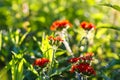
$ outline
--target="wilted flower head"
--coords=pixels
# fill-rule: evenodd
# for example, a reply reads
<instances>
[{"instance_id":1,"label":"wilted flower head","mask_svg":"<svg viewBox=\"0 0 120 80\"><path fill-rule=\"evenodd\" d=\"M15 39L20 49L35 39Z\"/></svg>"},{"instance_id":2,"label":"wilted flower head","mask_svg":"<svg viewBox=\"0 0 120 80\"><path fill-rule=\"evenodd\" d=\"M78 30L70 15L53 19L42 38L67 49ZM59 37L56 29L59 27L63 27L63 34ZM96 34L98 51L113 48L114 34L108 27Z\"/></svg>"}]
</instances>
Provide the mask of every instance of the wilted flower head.
<instances>
[{"instance_id":1,"label":"wilted flower head","mask_svg":"<svg viewBox=\"0 0 120 80\"><path fill-rule=\"evenodd\" d=\"M95 29L95 25L93 23L89 23L85 21L84 21L80 24L80 28L81 26L84 30L88 30L88 31L92 29Z\"/></svg>"},{"instance_id":2,"label":"wilted flower head","mask_svg":"<svg viewBox=\"0 0 120 80\"><path fill-rule=\"evenodd\" d=\"M63 42L63 40L60 36L52 37L54 36L49 36L48 39L50 42L50 44L55 45L60 45L61 42Z\"/></svg>"},{"instance_id":3,"label":"wilted flower head","mask_svg":"<svg viewBox=\"0 0 120 80\"><path fill-rule=\"evenodd\" d=\"M50 28L51 31L59 30L63 30L62 29L67 27L71 27L73 25L67 20L58 20L54 22L53 23Z\"/></svg>"},{"instance_id":4,"label":"wilted flower head","mask_svg":"<svg viewBox=\"0 0 120 80\"><path fill-rule=\"evenodd\" d=\"M63 39L59 36L56 37L50 36L47 38L50 40L57 41L59 41L63 42Z\"/></svg>"},{"instance_id":5,"label":"wilted flower head","mask_svg":"<svg viewBox=\"0 0 120 80\"><path fill-rule=\"evenodd\" d=\"M44 58L38 58L40 59L36 59L33 64L34 67L35 65L40 67L44 67L47 62L48 64L49 60L50 59Z\"/></svg>"}]
</instances>

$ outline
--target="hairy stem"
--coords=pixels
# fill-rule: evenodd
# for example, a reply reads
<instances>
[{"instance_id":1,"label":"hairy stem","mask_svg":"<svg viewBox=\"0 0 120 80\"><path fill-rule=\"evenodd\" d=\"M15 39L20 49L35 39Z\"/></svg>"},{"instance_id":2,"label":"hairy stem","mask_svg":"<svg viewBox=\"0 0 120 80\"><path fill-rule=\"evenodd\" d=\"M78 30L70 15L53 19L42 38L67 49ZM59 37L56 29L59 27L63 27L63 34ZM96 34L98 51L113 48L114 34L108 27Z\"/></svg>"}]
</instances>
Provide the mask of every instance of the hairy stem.
<instances>
[{"instance_id":1,"label":"hairy stem","mask_svg":"<svg viewBox=\"0 0 120 80\"><path fill-rule=\"evenodd\" d=\"M63 43L65 46L67 50L70 54L70 55L74 57L73 53L67 41L65 40L64 39Z\"/></svg>"}]
</instances>

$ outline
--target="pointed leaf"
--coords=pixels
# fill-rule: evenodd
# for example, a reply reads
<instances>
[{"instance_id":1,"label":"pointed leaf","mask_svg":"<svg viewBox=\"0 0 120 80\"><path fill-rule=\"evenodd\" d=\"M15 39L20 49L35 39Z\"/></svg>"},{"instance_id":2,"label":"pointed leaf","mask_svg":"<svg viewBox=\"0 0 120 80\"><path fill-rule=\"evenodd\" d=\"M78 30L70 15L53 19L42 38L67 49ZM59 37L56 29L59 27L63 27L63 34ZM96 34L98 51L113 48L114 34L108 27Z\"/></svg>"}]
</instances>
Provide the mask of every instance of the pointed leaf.
<instances>
[{"instance_id":1,"label":"pointed leaf","mask_svg":"<svg viewBox=\"0 0 120 80\"><path fill-rule=\"evenodd\" d=\"M52 47L49 43L48 36L43 35L42 39L41 50L43 53L43 57L44 57L48 58L51 62L52 61L53 53L52 55L53 51Z\"/></svg>"},{"instance_id":2,"label":"pointed leaf","mask_svg":"<svg viewBox=\"0 0 120 80\"><path fill-rule=\"evenodd\" d=\"M32 29L29 29L22 37L20 40L19 44L20 46L30 31Z\"/></svg>"},{"instance_id":3,"label":"pointed leaf","mask_svg":"<svg viewBox=\"0 0 120 80\"><path fill-rule=\"evenodd\" d=\"M120 6L116 5L108 4L101 4L101 5L110 7L118 11L120 11Z\"/></svg>"},{"instance_id":4,"label":"pointed leaf","mask_svg":"<svg viewBox=\"0 0 120 80\"><path fill-rule=\"evenodd\" d=\"M23 80L24 75L23 74L23 59L22 59L19 64L18 67L18 74L16 75L18 75L17 79L19 80Z\"/></svg>"}]
</instances>

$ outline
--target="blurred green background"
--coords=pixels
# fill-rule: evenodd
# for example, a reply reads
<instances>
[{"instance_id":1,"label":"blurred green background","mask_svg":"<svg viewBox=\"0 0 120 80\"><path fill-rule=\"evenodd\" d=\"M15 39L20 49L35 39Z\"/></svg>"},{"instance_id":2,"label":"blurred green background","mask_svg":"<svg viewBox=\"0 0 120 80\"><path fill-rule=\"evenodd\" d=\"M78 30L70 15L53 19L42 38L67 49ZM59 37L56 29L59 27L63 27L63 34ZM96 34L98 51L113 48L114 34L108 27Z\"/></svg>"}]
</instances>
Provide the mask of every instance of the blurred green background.
<instances>
[{"instance_id":1,"label":"blurred green background","mask_svg":"<svg viewBox=\"0 0 120 80\"><path fill-rule=\"evenodd\" d=\"M67 19L73 24L73 27L70 29L68 31L71 37L70 40L70 44L72 49L74 53L76 53L80 52L77 45L82 37L83 31L79 26L80 22L85 21L91 22L95 24L96 26L96 30L92 32L91 36L90 37L90 44L88 50L88 52L94 52L95 54L95 58L94 65L95 69L97 72L97 76L90 78L93 80L119 80L120 78L120 12L112 8L106 6L100 5L105 3L119 6L120 2L120 0L0 0L0 69L1 69L6 66L11 59L11 55L12 55L11 51L13 51L17 53L19 52L21 53L25 51L26 55L27 53L26 60L27 58L29 62L33 62L29 60L30 56L40 56L38 53L40 52L37 43L35 45L35 41L33 40L33 36L34 36L39 40L37 41L41 41L41 38L44 31L46 33L45 34L49 35L53 32L50 31L50 27L52 23L56 20ZM25 37L24 40L21 39L24 34ZM9 80L5 76L3 80ZM62 55L63 58L66 55ZM20 38L21 40L19 41Z\"/></svg>"}]
</instances>

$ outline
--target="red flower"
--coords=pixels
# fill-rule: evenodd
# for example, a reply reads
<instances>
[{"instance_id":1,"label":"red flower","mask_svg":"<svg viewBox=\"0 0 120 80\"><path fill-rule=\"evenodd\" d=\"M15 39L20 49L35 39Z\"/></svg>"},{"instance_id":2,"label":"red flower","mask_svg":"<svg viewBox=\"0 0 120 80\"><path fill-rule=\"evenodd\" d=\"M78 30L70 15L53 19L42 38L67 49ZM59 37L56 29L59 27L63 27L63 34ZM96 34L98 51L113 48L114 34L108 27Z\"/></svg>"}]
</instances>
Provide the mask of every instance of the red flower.
<instances>
[{"instance_id":1,"label":"red flower","mask_svg":"<svg viewBox=\"0 0 120 80\"><path fill-rule=\"evenodd\" d=\"M75 72L77 65L72 65L72 66L70 70L71 73Z\"/></svg>"},{"instance_id":2,"label":"red flower","mask_svg":"<svg viewBox=\"0 0 120 80\"><path fill-rule=\"evenodd\" d=\"M91 30L93 27L95 30L95 25L91 23L85 22L87 21L83 21L80 25L84 30Z\"/></svg>"},{"instance_id":3,"label":"red flower","mask_svg":"<svg viewBox=\"0 0 120 80\"><path fill-rule=\"evenodd\" d=\"M63 42L63 39L59 36L56 37L50 36L49 35L48 39L54 41L58 41Z\"/></svg>"},{"instance_id":4,"label":"red flower","mask_svg":"<svg viewBox=\"0 0 120 80\"><path fill-rule=\"evenodd\" d=\"M53 36L49 36L48 39L49 40L53 40L54 37Z\"/></svg>"},{"instance_id":5,"label":"red flower","mask_svg":"<svg viewBox=\"0 0 120 80\"><path fill-rule=\"evenodd\" d=\"M79 25L84 29L85 29L88 24L89 23L84 21Z\"/></svg>"},{"instance_id":6,"label":"red flower","mask_svg":"<svg viewBox=\"0 0 120 80\"><path fill-rule=\"evenodd\" d=\"M36 66L42 67L47 63L50 61L46 58L38 58L40 59L36 59L33 64L33 66L38 65Z\"/></svg>"},{"instance_id":7,"label":"red flower","mask_svg":"<svg viewBox=\"0 0 120 80\"><path fill-rule=\"evenodd\" d=\"M85 54L86 58L88 55L90 57L94 56L94 53L90 52L89 52Z\"/></svg>"},{"instance_id":8,"label":"red flower","mask_svg":"<svg viewBox=\"0 0 120 80\"><path fill-rule=\"evenodd\" d=\"M63 39L59 36L58 36L54 38L54 41L59 41L63 42Z\"/></svg>"},{"instance_id":9,"label":"red flower","mask_svg":"<svg viewBox=\"0 0 120 80\"><path fill-rule=\"evenodd\" d=\"M78 64L76 68L79 72L83 73L87 71L86 70L89 65L88 63L81 63L79 64Z\"/></svg>"},{"instance_id":10,"label":"red flower","mask_svg":"<svg viewBox=\"0 0 120 80\"><path fill-rule=\"evenodd\" d=\"M90 66L89 63L79 63L81 64L72 65L72 66L70 70L71 73L72 71L72 73L76 71L77 71L83 74L90 75L96 75L96 73L94 69L92 69L94 68Z\"/></svg>"},{"instance_id":11,"label":"red flower","mask_svg":"<svg viewBox=\"0 0 120 80\"><path fill-rule=\"evenodd\" d=\"M68 60L69 62L73 63L72 68L71 66L70 72L72 73L76 71L81 73L85 75L96 75L96 73L93 67L91 66L90 65L90 61L91 61L94 54L89 52L90 53L87 53L83 56L72 58Z\"/></svg>"},{"instance_id":12,"label":"red flower","mask_svg":"<svg viewBox=\"0 0 120 80\"><path fill-rule=\"evenodd\" d=\"M85 56L86 60L92 60L92 58L94 54L92 53L86 53Z\"/></svg>"},{"instance_id":13,"label":"red flower","mask_svg":"<svg viewBox=\"0 0 120 80\"><path fill-rule=\"evenodd\" d=\"M72 25L68 20L64 20L58 21L58 20L54 22L53 23L50 28L51 31L56 31L54 30L60 29L60 30L67 27L67 26L71 27Z\"/></svg>"},{"instance_id":14,"label":"red flower","mask_svg":"<svg viewBox=\"0 0 120 80\"><path fill-rule=\"evenodd\" d=\"M69 59L68 61L71 63L75 63L81 60L85 61L84 62L89 60L90 61L91 61L94 54L92 53L86 53L85 55L81 57L77 57Z\"/></svg>"},{"instance_id":15,"label":"red flower","mask_svg":"<svg viewBox=\"0 0 120 80\"><path fill-rule=\"evenodd\" d=\"M74 58L72 58L68 60L69 62L74 63L80 60L80 58L78 57Z\"/></svg>"}]
</instances>

